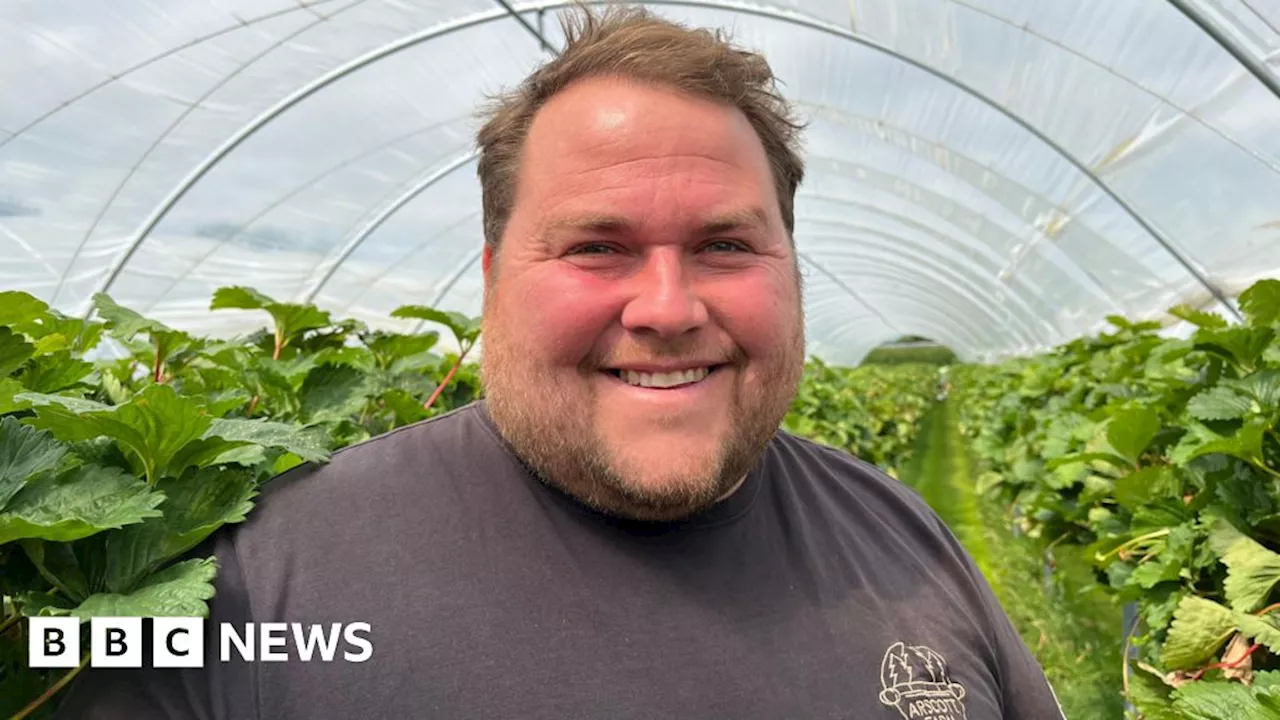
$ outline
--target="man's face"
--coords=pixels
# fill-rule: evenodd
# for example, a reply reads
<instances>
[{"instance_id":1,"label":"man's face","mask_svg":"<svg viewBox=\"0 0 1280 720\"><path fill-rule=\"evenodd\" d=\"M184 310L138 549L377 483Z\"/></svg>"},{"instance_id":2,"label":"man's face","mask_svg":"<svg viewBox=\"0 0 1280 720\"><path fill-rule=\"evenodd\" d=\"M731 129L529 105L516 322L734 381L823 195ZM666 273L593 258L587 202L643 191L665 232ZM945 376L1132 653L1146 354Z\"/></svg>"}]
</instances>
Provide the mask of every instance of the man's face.
<instances>
[{"instance_id":1,"label":"man's face","mask_svg":"<svg viewBox=\"0 0 1280 720\"><path fill-rule=\"evenodd\" d=\"M795 258L780 213L767 157L746 116L731 108L666 90L616 79L589 79L572 85L553 98L534 118L521 160L516 203L498 251L485 254L486 293L482 368L491 415L515 451L548 482L604 511L639 519L672 519L703 509L734 488L752 467L788 409L803 370L803 316Z\"/></svg>"}]
</instances>

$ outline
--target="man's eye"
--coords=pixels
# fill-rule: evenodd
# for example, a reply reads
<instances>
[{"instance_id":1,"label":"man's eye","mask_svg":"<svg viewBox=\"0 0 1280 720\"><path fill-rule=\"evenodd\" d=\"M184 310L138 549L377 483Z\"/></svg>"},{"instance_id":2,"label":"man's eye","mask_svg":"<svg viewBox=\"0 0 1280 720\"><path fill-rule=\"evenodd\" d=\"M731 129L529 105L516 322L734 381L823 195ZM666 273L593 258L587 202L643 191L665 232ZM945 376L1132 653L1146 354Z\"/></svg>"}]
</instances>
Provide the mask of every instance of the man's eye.
<instances>
[{"instance_id":1,"label":"man's eye","mask_svg":"<svg viewBox=\"0 0 1280 720\"><path fill-rule=\"evenodd\" d=\"M730 240L717 240L711 242L704 246L704 249L716 252L743 252L747 249L742 243Z\"/></svg>"},{"instance_id":2,"label":"man's eye","mask_svg":"<svg viewBox=\"0 0 1280 720\"><path fill-rule=\"evenodd\" d=\"M614 248L608 245L601 243L587 243L575 247L570 250L568 254L573 255L586 255L605 254L614 252Z\"/></svg>"}]
</instances>

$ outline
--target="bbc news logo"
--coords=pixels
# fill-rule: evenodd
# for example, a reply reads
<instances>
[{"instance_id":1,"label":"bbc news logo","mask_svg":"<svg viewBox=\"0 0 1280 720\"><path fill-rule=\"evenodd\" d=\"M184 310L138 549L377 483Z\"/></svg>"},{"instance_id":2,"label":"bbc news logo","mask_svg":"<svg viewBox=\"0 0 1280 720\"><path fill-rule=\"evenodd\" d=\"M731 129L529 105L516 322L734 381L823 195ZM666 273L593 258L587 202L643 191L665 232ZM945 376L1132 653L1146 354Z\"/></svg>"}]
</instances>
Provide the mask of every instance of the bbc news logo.
<instances>
[{"instance_id":1,"label":"bbc news logo","mask_svg":"<svg viewBox=\"0 0 1280 720\"><path fill-rule=\"evenodd\" d=\"M307 625L299 623L246 623L241 628L232 623L219 623L217 637L219 662L231 662L234 658L248 662L321 661L365 662L372 656L373 648L367 635L370 631L369 623L357 622L349 624ZM151 666L159 668L201 668L205 662L205 619L196 617L152 617ZM93 617L90 622L90 667L138 668L143 666L143 617ZM73 617L30 617L29 666L33 668L75 668L81 661L81 620Z\"/></svg>"}]
</instances>

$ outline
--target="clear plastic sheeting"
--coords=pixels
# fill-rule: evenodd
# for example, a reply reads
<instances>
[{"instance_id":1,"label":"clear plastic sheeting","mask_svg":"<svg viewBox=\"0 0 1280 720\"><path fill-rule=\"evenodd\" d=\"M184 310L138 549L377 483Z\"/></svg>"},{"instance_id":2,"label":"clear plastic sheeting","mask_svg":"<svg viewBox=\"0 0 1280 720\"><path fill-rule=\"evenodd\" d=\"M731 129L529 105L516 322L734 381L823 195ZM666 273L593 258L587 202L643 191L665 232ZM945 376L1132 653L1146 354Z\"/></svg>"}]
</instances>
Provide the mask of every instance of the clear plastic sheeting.
<instances>
[{"instance_id":1,"label":"clear plastic sheeting","mask_svg":"<svg viewBox=\"0 0 1280 720\"><path fill-rule=\"evenodd\" d=\"M726 28L739 43L765 52L805 120L808 176L797 203L796 240L805 281L810 351L833 362L856 363L877 344L907 334L933 337L973 360L1037 351L1098 328L1111 312L1157 319L1176 302L1229 312L1218 304L1280 267L1280 100L1254 72L1280 76L1280 0L1041 0L706 0L652 3L658 13L693 24ZM487 95L515 84L550 54L530 31L492 0L150 0L45 0L0 7L0 288L26 290L68 312L83 313L98 290L163 322L198 332L231 335L261 322L250 313L207 310L216 287L245 283L279 299L306 301L383 327L412 328L387 316L397 305L424 303L476 315L481 309L481 218L474 150L475 110ZM555 48L563 43L554 13L568 2L508 3Z\"/></svg>"}]
</instances>

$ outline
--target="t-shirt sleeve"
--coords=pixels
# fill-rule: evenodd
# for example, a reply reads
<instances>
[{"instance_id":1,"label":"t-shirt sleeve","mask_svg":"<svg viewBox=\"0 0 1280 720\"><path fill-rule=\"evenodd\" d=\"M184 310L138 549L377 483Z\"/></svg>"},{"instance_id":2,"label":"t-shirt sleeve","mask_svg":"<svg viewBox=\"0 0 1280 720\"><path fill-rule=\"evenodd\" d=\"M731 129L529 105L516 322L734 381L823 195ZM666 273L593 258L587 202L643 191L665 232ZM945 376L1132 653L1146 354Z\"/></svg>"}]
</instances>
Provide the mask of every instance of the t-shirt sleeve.
<instances>
[{"instance_id":1,"label":"t-shirt sleeve","mask_svg":"<svg viewBox=\"0 0 1280 720\"><path fill-rule=\"evenodd\" d=\"M256 679L253 675L253 664L244 662L220 663L217 630L220 623L234 623L239 630L252 620L247 590L233 540L232 528L227 527L191 552L188 557L216 557L219 569L215 582L215 597L209 601L210 616L205 625L204 646L204 666L200 668L151 668L151 623L144 622L143 668L85 668L68 688L55 716L61 720L135 720L139 718L166 718L172 720L254 720L257 716Z\"/></svg>"}]
</instances>

